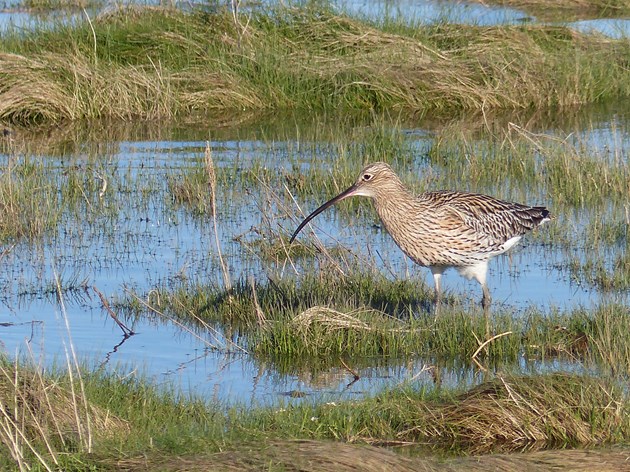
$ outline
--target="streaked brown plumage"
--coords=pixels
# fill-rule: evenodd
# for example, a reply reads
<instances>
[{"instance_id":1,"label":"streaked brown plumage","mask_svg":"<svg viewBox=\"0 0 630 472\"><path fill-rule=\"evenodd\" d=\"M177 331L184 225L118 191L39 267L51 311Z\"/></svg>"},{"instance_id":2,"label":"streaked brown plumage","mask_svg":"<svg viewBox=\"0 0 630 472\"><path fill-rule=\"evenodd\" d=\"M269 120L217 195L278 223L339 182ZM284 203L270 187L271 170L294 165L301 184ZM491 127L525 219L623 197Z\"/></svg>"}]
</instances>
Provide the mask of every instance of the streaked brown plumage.
<instances>
[{"instance_id":1,"label":"streaked brown plumage","mask_svg":"<svg viewBox=\"0 0 630 472\"><path fill-rule=\"evenodd\" d=\"M486 281L487 268L489 259L505 252L517 243L523 235L550 219L549 212L545 207L535 207L503 201L487 195L450 191L436 191L413 195L403 184L388 164L377 162L364 168L355 183L348 189L321 206L307 217L299 226L291 237L291 243L305 225L317 215L335 203L351 196L364 196L372 198L378 213L385 227L401 250L416 263L431 269L435 281L436 301L440 299L440 277L447 268L453 267L469 279L474 278L481 284L483 293L482 306L487 307L491 301Z\"/></svg>"}]
</instances>

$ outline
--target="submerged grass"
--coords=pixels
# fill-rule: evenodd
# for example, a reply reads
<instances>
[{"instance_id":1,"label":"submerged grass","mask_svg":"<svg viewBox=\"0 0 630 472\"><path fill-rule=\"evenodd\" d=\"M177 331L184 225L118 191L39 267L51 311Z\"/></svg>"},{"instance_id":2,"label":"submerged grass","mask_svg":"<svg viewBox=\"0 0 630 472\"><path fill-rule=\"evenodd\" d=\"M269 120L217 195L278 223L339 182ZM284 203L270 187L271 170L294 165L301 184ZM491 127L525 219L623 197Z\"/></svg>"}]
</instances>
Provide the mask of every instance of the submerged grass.
<instances>
[{"instance_id":1,"label":"submerged grass","mask_svg":"<svg viewBox=\"0 0 630 472\"><path fill-rule=\"evenodd\" d=\"M59 25L47 31L5 33L0 44L0 80L0 120L23 125L100 117L139 118L162 118L212 110L329 109L405 109L424 114L429 112L446 114L458 110L512 109L574 105L630 95L627 60L629 48L627 41L588 36L561 27L539 26L513 26L483 27L470 26L386 24L381 26L340 15L322 6L317 7L256 9L239 19L226 10L182 12L174 9L129 7L104 13L88 24Z\"/></svg>"},{"instance_id":2,"label":"submerged grass","mask_svg":"<svg viewBox=\"0 0 630 472\"><path fill-rule=\"evenodd\" d=\"M59 199L56 186L48 178L45 166L35 160L26 159L14 160L9 158L4 170L0 176L0 211L2 215L0 219L0 241L6 244L12 242L23 240L36 240L50 233L56 228L61 216L58 204Z\"/></svg>"},{"instance_id":3,"label":"submerged grass","mask_svg":"<svg viewBox=\"0 0 630 472\"><path fill-rule=\"evenodd\" d=\"M511 123L507 129L498 130L488 139L478 139L465 131L452 130L443 134L431 149L427 156L431 164L444 168L448 166L449 172L444 174L444 184L451 186L460 181L460 175L470 175L467 191L477 188L501 190L506 198L522 198L522 191L545 197L552 208L605 208L612 203L621 211L630 198L630 166L626 151L620 146L611 157L607 148L598 149L588 144L586 138L566 138L534 133ZM619 129L616 134L624 132Z\"/></svg>"},{"instance_id":4,"label":"submerged grass","mask_svg":"<svg viewBox=\"0 0 630 472\"><path fill-rule=\"evenodd\" d=\"M628 286L626 249L630 192L630 169L626 150L619 142L624 129L612 127L612 146L597 146L588 131L579 135L557 136L529 131L514 123L497 129L470 130L448 126L436 132L436 136L412 136L396 125L388 129L376 121L349 136L329 138L325 143L304 144L297 149L275 149L272 145L243 166L237 162L225 162L218 169L218 179L226 189L257 187L261 189L252 200L261 222L236 238L248 252L265 263L280 266L292 258L302 261L319 253L334 253L342 258L345 250L339 243L349 231L325 235L336 244L327 246L316 239L288 244L288 237L299 222L300 216L346 188L354 181L361 166L367 162L381 160L391 163L408 186L416 192L446 188L485 193L508 200L547 206L552 212L553 222L528 236L528 240L545 246L545 251L566 251L566 257L553 266L567 271L569 278L605 291L624 291ZM202 218L210 217L203 163L199 163L174 177L177 185L170 188L173 198ZM370 223L379 224L376 214L363 199L351 199L336 206L329 214L338 217L342 226L370 229ZM184 190L195 196L189 203L181 196ZM322 154L336 156L332 162L320 158ZM312 222L316 228L324 216ZM321 225L315 234L322 234Z\"/></svg>"}]
</instances>

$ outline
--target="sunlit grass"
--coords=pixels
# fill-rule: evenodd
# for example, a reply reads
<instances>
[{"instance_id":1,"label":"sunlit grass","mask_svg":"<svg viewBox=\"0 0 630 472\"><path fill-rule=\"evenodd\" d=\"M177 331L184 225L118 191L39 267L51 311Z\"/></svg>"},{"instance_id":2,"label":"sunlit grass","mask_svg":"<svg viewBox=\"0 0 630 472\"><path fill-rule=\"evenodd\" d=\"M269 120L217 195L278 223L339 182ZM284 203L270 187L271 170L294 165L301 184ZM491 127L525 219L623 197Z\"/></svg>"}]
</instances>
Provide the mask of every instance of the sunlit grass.
<instances>
[{"instance_id":1,"label":"sunlit grass","mask_svg":"<svg viewBox=\"0 0 630 472\"><path fill-rule=\"evenodd\" d=\"M0 238L5 244L22 240L37 240L50 235L60 220L61 214L58 203L59 199L56 186L47 177L47 167L33 159L16 160L9 160L0 177L0 210L2 214L0 221Z\"/></svg>"},{"instance_id":2,"label":"sunlit grass","mask_svg":"<svg viewBox=\"0 0 630 472\"><path fill-rule=\"evenodd\" d=\"M147 234L160 224L177 224L187 218L204 226L214 215L230 247L237 280L230 291L219 280L212 254L194 254L207 267L188 278L164 269L158 284L124 291L112 306L128 317L151 317L162 322L161 313L203 333L212 328L252 355L252 361L281 375L325 371L344 365L359 370L375 360L391 366L422 358L437 368L454 364L470 372L516 371L533 361L556 361L596 373L598 378L558 374L539 378L499 375L473 391L403 388L342 405L302 404L285 409L250 410L209 405L129 376L105 376L93 371L87 386L91 400L131 425L133 433L103 440L96 455L77 453L72 435L59 449L64 471L128 462L130 471L147 457L159 464L169 456L236 450L243 444L294 438L387 444L401 442L429 444L442 452L479 453L533 447L562 447L627 442L628 432L625 395L607 374L623 378L630 372L630 333L627 300L608 292L628 290L627 242L629 185L627 153L621 148L608 155L563 137L549 138L518 128L470 132L446 127L419 138L400 125L374 117L358 126L346 118L270 135L256 129L247 139L259 140L255 150L217 163L217 200L212 202L202 158L150 168L95 145L107 132L83 146L82 138L45 144L34 159L15 149L0 179L0 194L7 219L1 233L5 242L20 241L30 244L48 240L68 257L86 258L85 269L61 277L62 290L45 282L20 295L29 299L54 298L58 292L86 290L94 256L123 265L141 246L143 224ZM433 289L421 280L375 266L377 257L361 244L351 248L304 235L291 246L287 239L304 213L351 184L364 163L376 160L389 161L414 191L447 188L490 193L501 198L549 206L555 218L548 226L530 236L533 244L545 244L545 251L580 252L577 260L567 259L573 278L593 286L603 298L592 306L557 309L539 306L522 309L496 304L487 323L478 304L449 292L438 317L433 310ZM369 205L356 200L337 207L337 220L361 239L377 220ZM242 216L243 208L253 209L253 225L242 234L229 234L230 219ZM36 445L46 451L45 437ZM257 461L265 452L255 450Z\"/></svg>"},{"instance_id":3,"label":"sunlit grass","mask_svg":"<svg viewBox=\"0 0 630 472\"><path fill-rule=\"evenodd\" d=\"M182 11L171 8L129 7L107 12L88 22L66 22L45 30L7 32L1 38L0 120L26 126L89 118L170 118L219 110L323 110L336 113L340 110L404 110L448 116L462 110L519 109L549 107L562 107L630 96L630 86L626 66L628 41L604 39L555 26L503 26L491 27L409 24L402 21L379 25L341 15L321 4L302 8L281 6L254 9L236 17L227 9Z\"/></svg>"}]
</instances>

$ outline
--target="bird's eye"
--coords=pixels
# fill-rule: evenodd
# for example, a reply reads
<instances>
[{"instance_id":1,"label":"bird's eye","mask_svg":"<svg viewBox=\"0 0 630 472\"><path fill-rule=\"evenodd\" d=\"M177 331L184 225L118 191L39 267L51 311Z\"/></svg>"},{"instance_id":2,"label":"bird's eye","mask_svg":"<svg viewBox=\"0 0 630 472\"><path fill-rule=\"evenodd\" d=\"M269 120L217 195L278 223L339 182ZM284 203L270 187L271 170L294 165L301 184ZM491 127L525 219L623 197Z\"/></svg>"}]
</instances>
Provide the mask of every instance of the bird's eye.
<instances>
[{"instance_id":1,"label":"bird's eye","mask_svg":"<svg viewBox=\"0 0 630 472\"><path fill-rule=\"evenodd\" d=\"M363 179L364 181L368 181L372 179L373 178L373 174L371 174L367 173L363 175Z\"/></svg>"}]
</instances>

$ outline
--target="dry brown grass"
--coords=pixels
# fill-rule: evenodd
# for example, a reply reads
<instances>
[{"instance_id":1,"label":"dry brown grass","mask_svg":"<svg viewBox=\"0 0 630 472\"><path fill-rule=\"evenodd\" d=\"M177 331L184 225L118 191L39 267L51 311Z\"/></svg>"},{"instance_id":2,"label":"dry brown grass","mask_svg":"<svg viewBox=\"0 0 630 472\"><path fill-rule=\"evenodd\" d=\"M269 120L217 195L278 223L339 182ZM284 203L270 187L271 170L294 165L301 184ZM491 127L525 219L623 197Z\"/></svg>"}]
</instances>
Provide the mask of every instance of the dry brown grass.
<instances>
[{"instance_id":1,"label":"dry brown grass","mask_svg":"<svg viewBox=\"0 0 630 472\"><path fill-rule=\"evenodd\" d=\"M605 38L584 35L565 28L550 26L464 28L460 25L442 25L425 36L415 37L387 33L353 19L333 16L324 16L320 21L296 20L300 27L300 38L287 38L285 47L298 66L303 67L325 81L341 81L344 94L351 98L358 96L377 102L391 102L395 108L421 110L427 107L435 110L454 109L486 110L500 108L513 109L554 105L566 106L584 103L593 99L585 96L589 89L582 84L579 74L570 73L560 88L556 77L549 74L550 68L558 67L562 62L549 47L555 41L562 49L571 44L578 50L610 51L611 41ZM307 45L316 44L317 50ZM259 35L255 32L251 35L255 38Z\"/></svg>"},{"instance_id":2,"label":"dry brown grass","mask_svg":"<svg viewBox=\"0 0 630 472\"><path fill-rule=\"evenodd\" d=\"M186 14L172 9L134 8L111 11L93 21L94 30L73 33L74 37L51 37L35 43L53 45L35 48L12 47L13 53L0 53L0 121L29 125L98 117L157 119L218 110L336 109L390 109L448 114L455 110L482 110L566 106L628 95L626 42L585 35L561 27L545 26L469 27L444 25L414 29L404 25L386 31L361 21L324 11L315 14L307 9L289 9L272 13L281 19L274 20L262 14L236 28L230 13Z\"/></svg>"},{"instance_id":3,"label":"dry brown grass","mask_svg":"<svg viewBox=\"0 0 630 472\"><path fill-rule=\"evenodd\" d=\"M228 75L191 70L176 72L163 69L157 65L133 66L100 65L85 55L46 54L30 57L13 54L0 54L0 66L2 82L0 86L0 119L20 124L53 123L62 120L76 120L84 118L111 118L128 120L134 118L173 118L183 112L190 113L196 110L231 109L247 109L263 107L259 98L251 91L243 88L238 79Z\"/></svg>"},{"instance_id":4,"label":"dry brown grass","mask_svg":"<svg viewBox=\"0 0 630 472\"><path fill-rule=\"evenodd\" d=\"M445 445L450 444L474 454L487 453L493 451L535 450L563 445L591 446L612 441L614 433L622 422L627 421L627 414L620 391L616 388L599 379L563 374L555 374L548 376L520 377L508 377L500 376L469 391L447 404L425 407L417 423L398 435L404 440L428 440L433 443Z\"/></svg>"},{"instance_id":5,"label":"dry brown grass","mask_svg":"<svg viewBox=\"0 0 630 472\"><path fill-rule=\"evenodd\" d=\"M410 330L404 322L399 319L373 309L359 309L346 313L324 306L314 306L302 312L290 320L291 328L303 336L305 343L308 343L311 336L311 330L315 327L324 331L350 330L361 331L374 331L396 333L409 332Z\"/></svg>"},{"instance_id":6,"label":"dry brown grass","mask_svg":"<svg viewBox=\"0 0 630 472\"><path fill-rule=\"evenodd\" d=\"M112 415L107 411L91 405L85 408L87 404L78 392L69 390L46 377L37 368L25 368L4 363L0 367L0 444L6 448L20 470L30 470L33 456L37 458L36 462L44 469L50 470L59 464L59 450L74 447L80 447L82 436L95 435L100 438L127 434L130 428L126 422Z\"/></svg>"}]
</instances>

